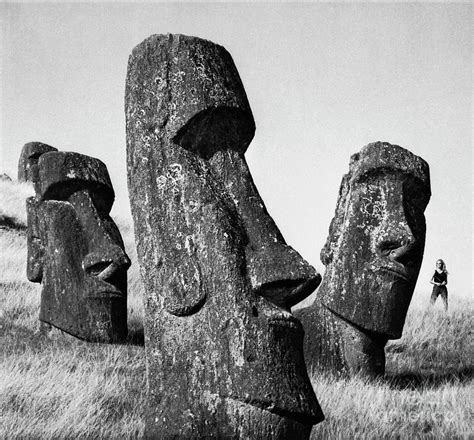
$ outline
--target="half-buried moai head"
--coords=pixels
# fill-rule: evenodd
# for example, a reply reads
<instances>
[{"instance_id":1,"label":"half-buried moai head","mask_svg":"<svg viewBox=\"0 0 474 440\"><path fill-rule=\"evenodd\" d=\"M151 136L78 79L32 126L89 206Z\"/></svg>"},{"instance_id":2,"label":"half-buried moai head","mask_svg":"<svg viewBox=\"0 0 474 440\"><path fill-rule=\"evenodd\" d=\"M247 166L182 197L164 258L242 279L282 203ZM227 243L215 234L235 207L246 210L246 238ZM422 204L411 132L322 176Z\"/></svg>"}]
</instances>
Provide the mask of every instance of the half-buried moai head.
<instances>
[{"instance_id":1,"label":"half-buried moai head","mask_svg":"<svg viewBox=\"0 0 474 440\"><path fill-rule=\"evenodd\" d=\"M407 312L422 262L426 229L424 211L431 196L428 164L424 160L399 146L378 142L366 146L358 153L351 157L349 173L344 176L341 184L335 215L332 221L327 242L321 253L321 260L326 266L326 272L318 294L318 300L338 318L343 334L344 355L349 371L360 371L369 375L384 372L384 347L387 340L400 338Z\"/></svg>"},{"instance_id":2,"label":"half-buried moai head","mask_svg":"<svg viewBox=\"0 0 474 440\"><path fill-rule=\"evenodd\" d=\"M23 182L34 182L38 177L38 169L37 165L40 156L45 153L59 150L49 145L39 142L29 142L23 146L18 165L18 181Z\"/></svg>"},{"instance_id":3,"label":"half-buried moai head","mask_svg":"<svg viewBox=\"0 0 474 440\"><path fill-rule=\"evenodd\" d=\"M308 438L312 425L321 421L323 417L308 377L302 352L302 326L290 313L290 307L311 293L320 282L320 276L297 252L287 245L260 198L243 156L254 134L254 121L240 78L229 53L223 48L208 41L180 35L154 35L136 47L129 59L126 89L128 180L139 261L146 292L145 342L148 379L148 392L145 434L153 438Z\"/></svg>"},{"instance_id":4,"label":"half-buried moai head","mask_svg":"<svg viewBox=\"0 0 474 440\"><path fill-rule=\"evenodd\" d=\"M28 233L28 253L27 276L30 281L43 283L40 310L40 320L84 340L95 342L118 342L124 340L127 335L127 270L130 265L119 231L109 214L114 198L114 193L106 166L100 160L80 154L68 152L48 152L40 156L38 163L38 177L35 183L36 196L27 199Z\"/></svg>"}]
</instances>

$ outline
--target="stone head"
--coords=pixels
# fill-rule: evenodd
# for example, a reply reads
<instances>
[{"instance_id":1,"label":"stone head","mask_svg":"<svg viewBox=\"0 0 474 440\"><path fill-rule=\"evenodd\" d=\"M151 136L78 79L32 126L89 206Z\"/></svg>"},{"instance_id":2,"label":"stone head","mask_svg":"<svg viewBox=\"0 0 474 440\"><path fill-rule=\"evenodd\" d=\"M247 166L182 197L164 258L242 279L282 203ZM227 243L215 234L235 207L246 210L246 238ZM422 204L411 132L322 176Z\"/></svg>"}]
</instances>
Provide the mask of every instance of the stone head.
<instances>
[{"instance_id":1,"label":"stone head","mask_svg":"<svg viewBox=\"0 0 474 440\"><path fill-rule=\"evenodd\" d=\"M326 272L319 296L323 304L345 320L364 330L384 335L388 338L400 338L406 314L419 273L424 249L426 229L424 211L430 198L430 181L428 164L424 160L399 146L378 142L366 146L358 153L351 157L349 173L344 176L340 188L338 202L325 247L321 250L321 260L326 266Z\"/></svg>"},{"instance_id":2,"label":"stone head","mask_svg":"<svg viewBox=\"0 0 474 440\"><path fill-rule=\"evenodd\" d=\"M219 435L233 439L250 431L265 438L281 438L286 434L309 435L308 429L323 418L308 378L302 353L302 326L290 313L290 307L313 291L320 282L320 276L297 252L287 245L260 198L243 156L254 134L255 124L243 86L231 57L225 49L208 41L180 35L154 35L135 48L129 60L126 93L127 145L129 189L139 260L146 291L146 344L149 379L149 405L146 430L151 435Z\"/></svg>"},{"instance_id":3,"label":"stone head","mask_svg":"<svg viewBox=\"0 0 474 440\"><path fill-rule=\"evenodd\" d=\"M114 198L114 193L106 167L100 160L80 154L69 152L47 152L38 159L38 177L35 183L36 196L27 199L28 230L28 255L27 274L30 281L42 282L42 292L40 320L87 341L110 342L123 340L127 334L127 270L130 265L119 230L109 215Z\"/></svg>"},{"instance_id":4,"label":"stone head","mask_svg":"<svg viewBox=\"0 0 474 440\"><path fill-rule=\"evenodd\" d=\"M54 151L58 151L56 148L40 142L29 142L23 146L18 165L18 182L27 181L33 183L38 177L38 169L37 165L40 156L45 153Z\"/></svg>"}]
</instances>

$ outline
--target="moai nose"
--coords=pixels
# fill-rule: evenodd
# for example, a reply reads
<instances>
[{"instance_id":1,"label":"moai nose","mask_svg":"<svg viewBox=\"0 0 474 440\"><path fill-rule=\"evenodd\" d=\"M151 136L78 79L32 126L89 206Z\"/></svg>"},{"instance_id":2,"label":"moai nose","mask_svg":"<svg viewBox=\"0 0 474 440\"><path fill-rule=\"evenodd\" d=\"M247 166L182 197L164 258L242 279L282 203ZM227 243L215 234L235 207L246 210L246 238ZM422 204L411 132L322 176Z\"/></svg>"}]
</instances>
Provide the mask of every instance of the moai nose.
<instances>
[{"instance_id":1,"label":"moai nose","mask_svg":"<svg viewBox=\"0 0 474 440\"><path fill-rule=\"evenodd\" d=\"M393 208L392 213L383 224L381 229L384 231L378 240L377 248L380 255L389 259L405 265L410 265L414 258L415 252L417 248L417 241L404 213L402 201L400 200L399 206Z\"/></svg>"},{"instance_id":2,"label":"moai nose","mask_svg":"<svg viewBox=\"0 0 474 440\"><path fill-rule=\"evenodd\" d=\"M283 243L275 243L269 246L262 247L255 251L249 251L247 254L249 258L248 265L252 286L255 292L275 304L286 309L289 309L307 297L317 288L321 281L321 277L319 273L301 257L301 255L289 246Z\"/></svg>"},{"instance_id":3,"label":"moai nose","mask_svg":"<svg viewBox=\"0 0 474 440\"><path fill-rule=\"evenodd\" d=\"M88 254L84 257L82 265L86 273L92 276L95 276L105 281L113 277L118 271L125 271L129 268L131 263L130 260L120 247L116 245L113 245L105 252L98 253L94 252Z\"/></svg>"},{"instance_id":4,"label":"moai nose","mask_svg":"<svg viewBox=\"0 0 474 440\"><path fill-rule=\"evenodd\" d=\"M221 177L228 192L233 200L249 241L246 247L247 267L252 287L255 293L264 297L279 306L285 308L290 308L305 298L314 291L321 281L321 277L312 266L303 259L301 255L286 243L280 231L268 212L254 183L243 153L231 149L216 152L209 161L214 172Z\"/></svg>"},{"instance_id":5,"label":"moai nose","mask_svg":"<svg viewBox=\"0 0 474 440\"><path fill-rule=\"evenodd\" d=\"M116 226L106 212L101 213L98 207L98 199L88 190L81 190L74 193L69 196L68 200L75 208L81 221L87 244L88 251L82 262L82 267L87 274L105 280L109 280L117 273L121 271L125 273L131 263L123 248L123 243L119 232Z\"/></svg>"}]
</instances>

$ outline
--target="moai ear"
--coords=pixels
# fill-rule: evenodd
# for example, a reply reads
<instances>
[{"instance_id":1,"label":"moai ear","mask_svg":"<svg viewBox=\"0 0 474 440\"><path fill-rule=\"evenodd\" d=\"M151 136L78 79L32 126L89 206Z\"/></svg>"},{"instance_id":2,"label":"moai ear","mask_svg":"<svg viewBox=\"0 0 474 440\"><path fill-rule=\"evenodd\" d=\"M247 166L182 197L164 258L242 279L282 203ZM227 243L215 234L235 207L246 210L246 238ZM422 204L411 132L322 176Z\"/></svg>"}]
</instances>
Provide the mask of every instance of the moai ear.
<instances>
[{"instance_id":1,"label":"moai ear","mask_svg":"<svg viewBox=\"0 0 474 440\"><path fill-rule=\"evenodd\" d=\"M34 197L31 197L26 200L27 222L27 277L29 281L39 283L42 281L43 271L43 267L44 249L41 237L41 228L38 214L38 210L40 202Z\"/></svg>"},{"instance_id":2,"label":"moai ear","mask_svg":"<svg viewBox=\"0 0 474 440\"><path fill-rule=\"evenodd\" d=\"M18 165L18 181L28 181L34 183L38 176L37 164L40 156L48 152L58 151L56 148L40 142L30 142L23 146Z\"/></svg>"},{"instance_id":3,"label":"moai ear","mask_svg":"<svg viewBox=\"0 0 474 440\"><path fill-rule=\"evenodd\" d=\"M162 269L163 271L162 278L162 292L164 308L170 313L177 316L186 316L196 313L204 303L207 295L203 283L201 271L198 258L194 255L185 255L186 249L183 252L177 251L169 265L164 262Z\"/></svg>"},{"instance_id":4,"label":"moai ear","mask_svg":"<svg viewBox=\"0 0 474 440\"><path fill-rule=\"evenodd\" d=\"M94 203L99 212L109 214L114 200L114 192L107 169L104 163L98 159L77 153L71 152L51 152L42 155L38 163L39 173L39 178L35 185L37 197L42 200L67 200L70 195L79 190L88 189L93 199Z\"/></svg>"}]
</instances>

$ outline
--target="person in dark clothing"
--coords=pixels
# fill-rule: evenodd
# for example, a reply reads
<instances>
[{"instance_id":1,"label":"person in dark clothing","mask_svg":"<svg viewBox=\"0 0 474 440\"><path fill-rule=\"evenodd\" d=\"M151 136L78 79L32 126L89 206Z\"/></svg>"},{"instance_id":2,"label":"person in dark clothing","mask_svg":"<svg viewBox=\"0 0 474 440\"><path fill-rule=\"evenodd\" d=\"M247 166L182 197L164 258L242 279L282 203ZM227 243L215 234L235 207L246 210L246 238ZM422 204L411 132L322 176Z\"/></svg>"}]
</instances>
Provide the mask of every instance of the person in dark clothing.
<instances>
[{"instance_id":1,"label":"person in dark clothing","mask_svg":"<svg viewBox=\"0 0 474 440\"><path fill-rule=\"evenodd\" d=\"M430 300L430 304L433 306L438 296L441 296L444 306L446 312L448 308L448 293L446 285L447 285L447 277L448 273L446 269L446 265L442 259L438 259L436 263L436 268L433 276L430 282L433 286L433 288Z\"/></svg>"}]
</instances>

